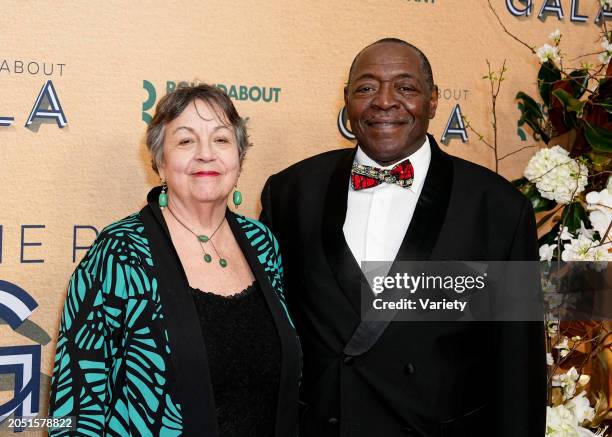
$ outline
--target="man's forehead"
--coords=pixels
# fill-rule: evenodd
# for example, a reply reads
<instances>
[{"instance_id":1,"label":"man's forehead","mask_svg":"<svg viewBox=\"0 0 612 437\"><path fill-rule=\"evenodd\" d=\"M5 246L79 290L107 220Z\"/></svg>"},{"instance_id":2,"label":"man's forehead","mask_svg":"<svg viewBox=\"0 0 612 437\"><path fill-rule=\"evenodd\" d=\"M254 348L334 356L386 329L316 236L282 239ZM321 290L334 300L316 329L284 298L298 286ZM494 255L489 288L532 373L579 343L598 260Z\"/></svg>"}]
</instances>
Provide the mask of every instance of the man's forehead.
<instances>
[{"instance_id":1,"label":"man's forehead","mask_svg":"<svg viewBox=\"0 0 612 437\"><path fill-rule=\"evenodd\" d=\"M366 49L357 58L353 70L353 75L362 73L368 70L411 70L418 69L420 61L416 53L412 48L404 45L387 43L383 44L377 44Z\"/></svg>"},{"instance_id":2,"label":"man's forehead","mask_svg":"<svg viewBox=\"0 0 612 437\"><path fill-rule=\"evenodd\" d=\"M389 60L374 60L371 62L365 62L356 64L352 74L351 80L358 80L365 77L389 79L404 77L402 78L413 78L418 80L421 76L419 66L413 62L407 62L406 60L398 59L391 59Z\"/></svg>"},{"instance_id":3,"label":"man's forehead","mask_svg":"<svg viewBox=\"0 0 612 437\"><path fill-rule=\"evenodd\" d=\"M402 69L406 67L410 67L416 64L413 62L407 62L406 60L396 59L391 60L382 60L364 63L356 64L356 68L363 69L383 67L387 69Z\"/></svg>"},{"instance_id":4,"label":"man's forehead","mask_svg":"<svg viewBox=\"0 0 612 437\"><path fill-rule=\"evenodd\" d=\"M410 60L417 59L416 51L411 47L407 45L396 43L379 43L368 47L359 55L358 59L370 58L373 59L385 59Z\"/></svg>"}]
</instances>

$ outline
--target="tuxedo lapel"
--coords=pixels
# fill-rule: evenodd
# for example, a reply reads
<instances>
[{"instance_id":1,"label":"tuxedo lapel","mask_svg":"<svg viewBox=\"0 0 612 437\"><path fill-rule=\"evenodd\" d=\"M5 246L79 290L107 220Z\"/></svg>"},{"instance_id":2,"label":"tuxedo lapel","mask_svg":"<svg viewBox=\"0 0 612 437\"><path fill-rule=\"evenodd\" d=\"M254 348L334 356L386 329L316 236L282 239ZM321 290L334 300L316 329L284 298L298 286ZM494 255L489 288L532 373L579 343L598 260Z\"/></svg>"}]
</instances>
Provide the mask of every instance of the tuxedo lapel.
<instances>
[{"instance_id":1,"label":"tuxedo lapel","mask_svg":"<svg viewBox=\"0 0 612 437\"><path fill-rule=\"evenodd\" d=\"M400 270L399 264L403 261L426 261L430 258L445 220L451 192L453 179L453 167L449 156L442 152L433 137L428 135L431 148L431 159L424 185L418 200L413 216L394 262L387 276L392 276ZM387 328L393 317L389 312L384 312L384 320L376 320L377 316L382 316L381 312L374 312L367 317L367 321L362 321L358 326L344 349L345 354L355 356L365 353L375 344Z\"/></svg>"},{"instance_id":2,"label":"tuxedo lapel","mask_svg":"<svg viewBox=\"0 0 612 437\"><path fill-rule=\"evenodd\" d=\"M428 134L431 151L431 159L425 182L415 208L413 216L396 257L395 262L415 260L428 260L437 241L442 226L444 222L452 188L453 172L453 167L449 156L442 152L434 138Z\"/></svg>"},{"instance_id":3,"label":"tuxedo lapel","mask_svg":"<svg viewBox=\"0 0 612 437\"><path fill-rule=\"evenodd\" d=\"M344 294L357 314L361 312L360 300L361 286L366 280L345 239L343 228L346 216L348 191L351 169L357 148L348 151L340 160L332 172L326 191L322 220L322 245L329 264Z\"/></svg>"}]
</instances>

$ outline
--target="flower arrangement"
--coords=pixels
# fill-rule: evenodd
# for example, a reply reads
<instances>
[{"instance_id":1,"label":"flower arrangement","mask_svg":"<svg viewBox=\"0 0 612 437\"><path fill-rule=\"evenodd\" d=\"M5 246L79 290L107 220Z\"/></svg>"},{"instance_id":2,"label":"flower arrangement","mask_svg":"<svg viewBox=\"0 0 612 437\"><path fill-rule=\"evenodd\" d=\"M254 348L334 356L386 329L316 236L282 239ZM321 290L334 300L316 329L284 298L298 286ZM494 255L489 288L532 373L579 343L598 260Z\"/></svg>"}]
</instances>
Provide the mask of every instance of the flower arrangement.
<instances>
[{"instance_id":1,"label":"flower arrangement","mask_svg":"<svg viewBox=\"0 0 612 437\"><path fill-rule=\"evenodd\" d=\"M548 262L541 279L546 305L546 328L549 393L546 437L571 437L605 436L611 434L612 412L608 402L612 397L611 370L608 363L612 363L612 321L566 321L557 310L567 304L557 289L555 274L561 272L563 262L591 261L583 265L602 271L612 259L612 65L612 34L602 19L601 51L589 55L597 55L598 65L584 63L570 68L570 63L588 55L568 60L561 43L564 35L558 30L550 33L548 42L537 48L528 44L509 32L489 1L489 7L506 33L531 51L540 63L537 79L538 100L521 91L516 96L521 114L518 124L520 130L529 127L537 144L521 148L499 158L497 147L497 133L495 104L506 70L506 60L500 70L492 72L489 62L489 74L483 77L491 83L494 141L489 143L466 121L466 125L494 152L496 171L501 160L528 148L538 148L525 167L522 178L512 182L533 204L538 227L540 260ZM601 8L612 8L612 0L596 0Z\"/></svg>"},{"instance_id":2,"label":"flower arrangement","mask_svg":"<svg viewBox=\"0 0 612 437\"><path fill-rule=\"evenodd\" d=\"M603 262L612 261L612 147L612 124L609 120L612 112L612 68L609 64L612 54L611 34L606 30L601 45L603 50L598 56L601 66L582 64L579 68L567 69L563 67L564 55L560 46L562 35L558 30L549 35L552 44L545 44L534 51L541 64L538 76L538 88L541 104L524 92L517 93L521 115L519 126L527 125L532 128L534 139L547 145L533 155L523 172L524 177L514 182L518 189L531 200L534 209L539 215L538 228L546 230L540 238L540 261L586 261ZM547 337L550 392L547 414L546 436L604 436L608 428L604 421L612 419L607 394L602 390L590 395L594 400L594 407L589 397L590 376L584 372L587 367L593 370L595 360L610 348L610 324L602 322L562 322L553 311L547 314ZM566 371L561 370L572 362L579 363L579 367L572 366ZM579 331L580 335L567 336L569 330ZM548 281L543 288L550 287L552 283Z\"/></svg>"},{"instance_id":3,"label":"flower arrangement","mask_svg":"<svg viewBox=\"0 0 612 437\"><path fill-rule=\"evenodd\" d=\"M542 260L585 261L612 261L612 245L610 227L612 220L612 124L609 119L612 112L612 67L609 63L612 53L611 33L605 30L602 43L603 50L599 55L599 60L607 63L596 66L584 63L575 69L563 69L563 54L560 47L562 35L558 30L548 35L553 45L546 44L534 51L541 64L538 76L538 90L543 103L539 104L530 96L522 91L517 94L521 115L519 126L527 125L532 128L534 139L545 143L548 147L541 149L534 154L524 171L524 177L514 182L518 189L530 199L536 213L547 212L538 223L540 228L548 224L549 230L540 239L540 253Z\"/></svg>"}]
</instances>

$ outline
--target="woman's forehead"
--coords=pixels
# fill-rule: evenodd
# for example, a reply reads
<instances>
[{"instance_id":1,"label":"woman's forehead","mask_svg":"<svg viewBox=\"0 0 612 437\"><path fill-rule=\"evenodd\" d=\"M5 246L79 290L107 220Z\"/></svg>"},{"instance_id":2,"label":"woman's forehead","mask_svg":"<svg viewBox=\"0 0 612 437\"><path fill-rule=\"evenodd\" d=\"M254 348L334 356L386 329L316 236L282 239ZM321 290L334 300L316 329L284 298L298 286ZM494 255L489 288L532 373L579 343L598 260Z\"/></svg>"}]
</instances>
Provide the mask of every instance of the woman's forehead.
<instances>
[{"instance_id":1,"label":"woman's forehead","mask_svg":"<svg viewBox=\"0 0 612 437\"><path fill-rule=\"evenodd\" d=\"M197 124L203 122L217 126L231 127L231 126L224 111L217 105L211 102L206 101L202 99L195 99L190 102L179 116L167 124L170 126L184 123Z\"/></svg>"}]
</instances>

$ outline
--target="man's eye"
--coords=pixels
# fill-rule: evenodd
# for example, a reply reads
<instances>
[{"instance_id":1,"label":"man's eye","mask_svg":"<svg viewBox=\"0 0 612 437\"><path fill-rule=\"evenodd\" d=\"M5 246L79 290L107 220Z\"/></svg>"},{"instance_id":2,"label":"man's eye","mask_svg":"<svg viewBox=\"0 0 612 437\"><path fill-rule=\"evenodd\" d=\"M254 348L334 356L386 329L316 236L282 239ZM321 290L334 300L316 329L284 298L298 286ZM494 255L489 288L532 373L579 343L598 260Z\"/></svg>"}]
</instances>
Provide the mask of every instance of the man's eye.
<instances>
[{"instance_id":1,"label":"man's eye","mask_svg":"<svg viewBox=\"0 0 612 437\"><path fill-rule=\"evenodd\" d=\"M367 85L363 85L365 86L358 87L356 90L357 93L365 93L374 91L374 87Z\"/></svg>"},{"instance_id":2,"label":"man's eye","mask_svg":"<svg viewBox=\"0 0 612 437\"><path fill-rule=\"evenodd\" d=\"M400 90L398 91L405 92L414 92L417 90L412 86L401 86L397 88Z\"/></svg>"}]
</instances>

